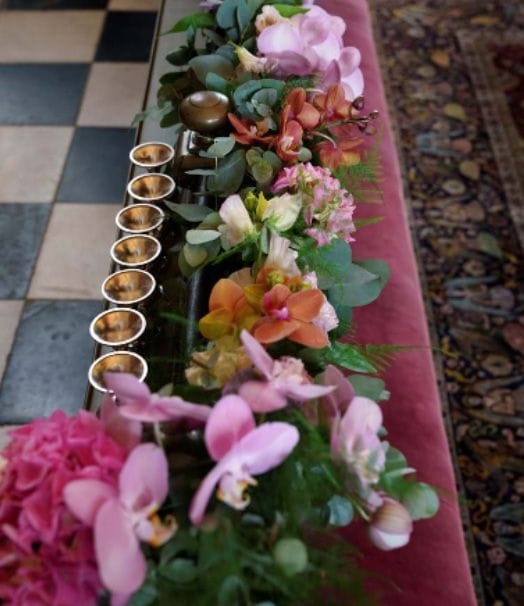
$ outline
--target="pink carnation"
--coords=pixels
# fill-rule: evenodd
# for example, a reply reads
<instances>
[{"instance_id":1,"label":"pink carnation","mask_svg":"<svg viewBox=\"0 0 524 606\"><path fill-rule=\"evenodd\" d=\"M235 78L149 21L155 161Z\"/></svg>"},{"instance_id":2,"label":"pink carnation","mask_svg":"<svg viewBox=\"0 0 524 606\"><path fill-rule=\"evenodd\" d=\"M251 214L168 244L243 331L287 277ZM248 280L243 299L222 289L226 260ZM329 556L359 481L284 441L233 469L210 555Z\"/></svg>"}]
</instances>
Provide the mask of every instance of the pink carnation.
<instances>
[{"instance_id":1,"label":"pink carnation","mask_svg":"<svg viewBox=\"0 0 524 606\"><path fill-rule=\"evenodd\" d=\"M105 433L103 424L92 414L83 410L73 417L68 417L60 410L47 419L37 420L12 432L11 442L0 455L0 597L6 603L16 605L38 604L51 606L94 605L102 588L97 569L93 544L92 531L74 517L67 508L63 499L63 488L72 480L82 478L98 479L116 487L118 475L126 459L126 450Z\"/></svg>"}]
</instances>

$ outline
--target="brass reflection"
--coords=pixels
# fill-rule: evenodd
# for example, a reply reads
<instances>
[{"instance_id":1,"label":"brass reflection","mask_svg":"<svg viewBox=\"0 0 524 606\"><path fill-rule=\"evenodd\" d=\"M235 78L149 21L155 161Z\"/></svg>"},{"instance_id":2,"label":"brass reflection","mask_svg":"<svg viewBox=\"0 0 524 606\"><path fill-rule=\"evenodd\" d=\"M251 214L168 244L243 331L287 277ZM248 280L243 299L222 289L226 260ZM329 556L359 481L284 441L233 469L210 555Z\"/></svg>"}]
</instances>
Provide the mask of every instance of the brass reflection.
<instances>
[{"instance_id":1,"label":"brass reflection","mask_svg":"<svg viewBox=\"0 0 524 606\"><path fill-rule=\"evenodd\" d=\"M225 126L228 120L227 115L230 109L229 100L227 96L221 93L213 91L200 91L192 94L183 99L179 107L180 119L190 129L203 134L209 134Z\"/></svg>"},{"instance_id":2,"label":"brass reflection","mask_svg":"<svg viewBox=\"0 0 524 606\"><path fill-rule=\"evenodd\" d=\"M131 233L144 233L155 230L161 225L164 220L165 216L164 212L159 208L153 205L144 203L131 205L123 209L117 214L116 221L118 227L123 231Z\"/></svg>"},{"instance_id":3,"label":"brass reflection","mask_svg":"<svg viewBox=\"0 0 524 606\"><path fill-rule=\"evenodd\" d=\"M141 336L145 329L146 325L146 321L143 315L139 311L129 308L116 308L107 310L95 317L90 326L90 333L92 338L101 344L112 347L118 347L130 344L134 342Z\"/></svg>"},{"instance_id":4,"label":"brass reflection","mask_svg":"<svg viewBox=\"0 0 524 606\"><path fill-rule=\"evenodd\" d=\"M156 238L146 235L134 235L124 237L116 241L111 248L111 256L114 261L122 266L131 267L135 267L148 264L158 257L161 251L161 247L160 243Z\"/></svg>"},{"instance_id":5,"label":"brass reflection","mask_svg":"<svg viewBox=\"0 0 524 606\"><path fill-rule=\"evenodd\" d=\"M117 351L102 356L95 360L92 364L89 370L88 377L91 384L94 388L102 392L109 391L104 382L103 377L106 372L123 372L132 374L142 381L145 379L148 369L146 361L139 355L133 352Z\"/></svg>"},{"instance_id":6,"label":"brass reflection","mask_svg":"<svg viewBox=\"0 0 524 606\"><path fill-rule=\"evenodd\" d=\"M159 173L151 173L140 175L132 179L128 185L128 194L135 199L143 201L159 201L171 195L175 188L175 183L173 179L167 175Z\"/></svg>"},{"instance_id":7,"label":"brass reflection","mask_svg":"<svg viewBox=\"0 0 524 606\"><path fill-rule=\"evenodd\" d=\"M160 142L147 142L136 146L130 151L130 159L134 164L148 169L159 168L170 162L174 156L174 148L167 144Z\"/></svg>"},{"instance_id":8,"label":"brass reflection","mask_svg":"<svg viewBox=\"0 0 524 606\"><path fill-rule=\"evenodd\" d=\"M116 304L133 304L144 300L150 296L154 290L156 285L155 279L149 272L138 269L126 269L112 274L106 278L102 286L102 295L109 301Z\"/></svg>"}]
</instances>

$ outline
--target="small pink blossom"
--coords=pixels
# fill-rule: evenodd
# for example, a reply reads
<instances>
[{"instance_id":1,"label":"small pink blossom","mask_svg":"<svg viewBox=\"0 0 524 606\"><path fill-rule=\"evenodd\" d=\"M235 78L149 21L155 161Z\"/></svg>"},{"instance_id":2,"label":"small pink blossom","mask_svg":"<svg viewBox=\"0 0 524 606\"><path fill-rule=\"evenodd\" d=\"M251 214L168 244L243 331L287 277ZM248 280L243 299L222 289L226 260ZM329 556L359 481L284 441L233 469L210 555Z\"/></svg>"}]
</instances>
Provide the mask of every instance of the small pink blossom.
<instances>
[{"instance_id":1,"label":"small pink blossom","mask_svg":"<svg viewBox=\"0 0 524 606\"><path fill-rule=\"evenodd\" d=\"M299 441L299 431L290 424L279 422L265 423L257 427L250 407L240 396L228 395L221 398L213 408L205 429L205 442L209 453L216 464L203 480L192 501L189 514L191 522L197 526L202 523L207 505L217 484L219 485L217 497L232 507L243 510L249 505L250 499L245 493L246 487L257 485L253 476L263 474L281 464L289 455Z\"/></svg>"},{"instance_id":2,"label":"small pink blossom","mask_svg":"<svg viewBox=\"0 0 524 606\"><path fill-rule=\"evenodd\" d=\"M405 546L409 541L413 528L412 518L406 508L399 502L389 497L383 497L382 504L373 514L370 521L369 532L370 538L374 545L380 549L388 551Z\"/></svg>"},{"instance_id":3,"label":"small pink blossom","mask_svg":"<svg viewBox=\"0 0 524 606\"><path fill-rule=\"evenodd\" d=\"M339 321L336 311L332 304L326 299L322 307L318 316L311 322L316 325L326 333L338 327ZM311 272L303 276L303 281L310 284L312 288L318 288L318 280L315 272Z\"/></svg>"}]
</instances>

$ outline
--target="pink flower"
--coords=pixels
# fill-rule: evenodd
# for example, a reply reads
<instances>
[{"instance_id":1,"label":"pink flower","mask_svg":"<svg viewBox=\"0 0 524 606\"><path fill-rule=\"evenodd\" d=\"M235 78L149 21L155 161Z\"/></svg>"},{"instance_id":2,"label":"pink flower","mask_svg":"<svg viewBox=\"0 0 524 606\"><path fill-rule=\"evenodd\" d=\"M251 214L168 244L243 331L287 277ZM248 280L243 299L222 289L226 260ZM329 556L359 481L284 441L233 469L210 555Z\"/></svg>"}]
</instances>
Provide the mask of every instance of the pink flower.
<instances>
[{"instance_id":1,"label":"pink flower","mask_svg":"<svg viewBox=\"0 0 524 606\"><path fill-rule=\"evenodd\" d=\"M72 513L84 524L94 528L94 538L97 561L102 582L121 601L138 589L144 581L146 573L146 562L140 547L140 540L155 546L161 545L171 537L177 527L172 523L169 527L161 524L156 513L168 494L168 465L164 452L154 444L146 443L138 446L132 451L122 469L118 479L118 490L114 485L95 479L73 480L64 488L64 499Z\"/></svg>"},{"instance_id":2,"label":"pink flower","mask_svg":"<svg viewBox=\"0 0 524 606\"><path fill-rule=\"evenodd\" d=\"M351 384L341 372L334 365L328 365L322 374L318 378L323 385L332 385L336 389L323 397L321 403L323 415L328 419L330 423L334 423L338 426L341 416L346 412L349 405L355 396L354 390Z\"/></svg>"},{"instance_id":3,"label":"pink flower","mask_svg":"<svg viewBox=\"0 0 524 606\"><path fill-rule=\"evenodd\" d=\"M322 82L324 86L338 82L342 83L348 101L362 95L364 85L362 73L359 68L360 54L356 48L350 47L344 48L342 39L346 26L341 18L330 15L320 7L314 6L305 14L298 14L289 19L278 20L271 25L264 27L257 39L258 50L276 66L276 73L281 76L296 75L301 76L315 74L322 76Z\"/></svg>"},{"instance_id":4,"label":"pink flower","mask_svg":"<svg viewBox=\"0 0 524 606\"><path fill-rule=\"evenodd\" d=\"M238 393L249 405L254 412L261 413L269 412L283 408L287 405L288 399L302 402L321 397L332 392L335 388L331 386L313 384L306 373L302 360L286 356L274 361L261 345L247 330L241 332L241 339L246 352L258 371L263 375L264 380L252 380L244 382L239 388Z\"/></svg>"},{"instance_id":5,"label":"pink flower","mask_svg":"<svg viewBox=\"0 0 524 606\"><path fill-rule=\"evenodd\" d=\"M382 505L375 511L371 518L369 530L369 535L372 542L380 549L388 551L405 546L409 541L413 526L412 520L410 515L406 508L399 502L389 497L383 497Z\"/></svg>"},{"instance_id":6,"label":"pink flower","mask_svg":"<svg viewBox=\"0 0 524 606\"><path fill-rule=\"evenodd\" d=\"M107 386L115 395L119 403L119 412L123 417L137 421L152 423L167 421L182 421L186 420L200 425L204 424L208 418L211 410L208 406L190 403L178 397L163 397L151 393L148 387L133 375L124 373L107 373L103 376Z\"/></svg>"},{"instance_id":7,"label":"pink flower","mask_svg":"<svg viewBox=\"0 0 524 606\"><path fill-rule=\"evenodd\" d=\"M250 407L240 396L228 395L221 398L213 408L205 429L205 441L209 454L217 463L204 479L192 500L189 516L193 524L198 525L202 522L207 505L217 484L219 484L217 497L232 507L243 510L251 500L245 494L245 489L256 484L256 480L251 476L263 474L279 465L287 458L298 442L299 438L298 430L290 424L279 422L265 423L257 427Z\"/></svg>"},{"instance_id":8,"label":"pink flower","mask_svg":"<svg viewBox=\"0 0 524 606\"><path fill-rule=\"evenodd\" d=\"M98 574L91 531L71 516L63 500L63 489L70 482L81 478L101 482L110 487L116 485L118 475L125 461L126 450L105 433L103 424L93 414L83 411L71 418L58 410L47 419L37 420L12 432L12 438L0 458L0 598L11 604L46 604L58 606L71 606L71 604L94 605L102 588Z\"/></svg>"}]
</instances>

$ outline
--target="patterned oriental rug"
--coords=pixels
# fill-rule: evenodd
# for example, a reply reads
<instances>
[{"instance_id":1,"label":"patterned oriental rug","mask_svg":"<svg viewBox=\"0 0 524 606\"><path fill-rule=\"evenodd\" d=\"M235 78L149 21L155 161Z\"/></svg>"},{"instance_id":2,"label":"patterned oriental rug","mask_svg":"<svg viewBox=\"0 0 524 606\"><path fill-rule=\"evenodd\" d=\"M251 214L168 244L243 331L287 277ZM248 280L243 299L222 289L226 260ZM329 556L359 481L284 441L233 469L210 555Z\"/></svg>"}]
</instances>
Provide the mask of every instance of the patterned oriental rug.
<instances>
[{"instance_id":1,"label":"patterned oriental rug","mask_svg":"<svg viewBox=\"0 0 524 606\"><path fill-rule=\"evenodd\" d=\"M464 525L479 604L483 606L520 606L524 592L524 271L522 260L524 240L524 4L518 0L450 0L372 0L377 40L405 177L405 190L435 349L436 366L441 380L441 398L463 506Z\"/></svg>"}]
</instances>

